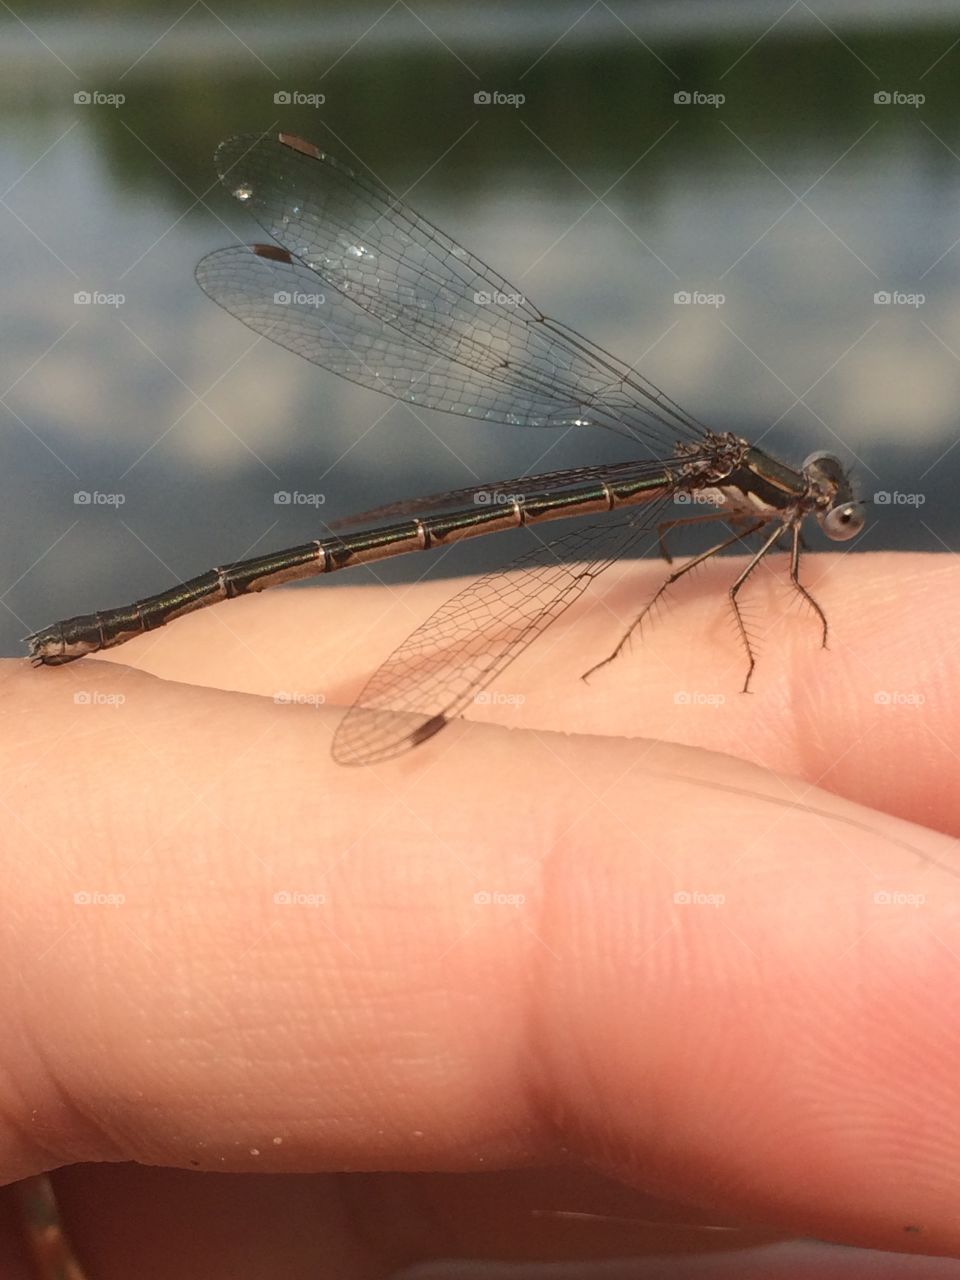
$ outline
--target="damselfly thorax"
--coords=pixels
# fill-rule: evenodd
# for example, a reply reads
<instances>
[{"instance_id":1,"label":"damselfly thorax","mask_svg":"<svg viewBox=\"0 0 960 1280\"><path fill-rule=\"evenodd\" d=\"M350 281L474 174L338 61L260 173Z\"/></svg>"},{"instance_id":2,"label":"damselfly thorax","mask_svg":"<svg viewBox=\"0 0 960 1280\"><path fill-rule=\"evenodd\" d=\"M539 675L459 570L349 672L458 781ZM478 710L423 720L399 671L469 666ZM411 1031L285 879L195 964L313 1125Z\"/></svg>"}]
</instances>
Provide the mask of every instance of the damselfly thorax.
<instances>
[{"instance_id":1,"label":"damselfly thorax","mask_svg":"<svg viewBox=\"0 0 960 1280\"><path fill-rule=\"evenodd\" d=\"M528 427L612 431L634 443L636 460L522 477L381 506L301 546L221 566L129 605L66 619L29 636L30 655L40 664L57 665L118 645L203 607L266 588L522 526L535 535L535 547L507 567L470 583L418 627L376 671L334 735L333 755L342 764L364 764L393 757L431 737L461 711L614 561L655 541L669 560L665 537L679 525L722 523L725 536L670 574L600 665L618 654L627 638L667 588L697 564L755 534L760 545L728 591L747 660L746 689L756 660L737 602L740 590L761 560L782 540L789 547L791 582L817 614L826 643L827 618L798 579L802 528L811 516L831 540L851 539L864 525L848 476L833 455L813 454L798 471L731 432L712 431L632 367L537 308L511 284L375 182L300 139L282 134L236 136L219 146L216 161L221 181L277 243L230 246L210 254L196 268L198 283L219 305L260 334L342 376L406 403L488 421ZM578 517L570 531L551 541L539 535L539 525Z\"/></svg>"}]
</instances>

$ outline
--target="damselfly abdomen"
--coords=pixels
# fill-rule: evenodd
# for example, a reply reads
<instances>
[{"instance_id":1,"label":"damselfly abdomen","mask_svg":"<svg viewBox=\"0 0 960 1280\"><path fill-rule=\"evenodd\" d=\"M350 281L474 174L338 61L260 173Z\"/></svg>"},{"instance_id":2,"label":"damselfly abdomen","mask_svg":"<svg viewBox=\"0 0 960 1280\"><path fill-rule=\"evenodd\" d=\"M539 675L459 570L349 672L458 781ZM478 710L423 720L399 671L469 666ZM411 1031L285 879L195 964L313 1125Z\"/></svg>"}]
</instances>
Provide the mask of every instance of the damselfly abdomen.
<instances>
[{"instance_id":1,"label":"damselfly abdomen","mask_svg":"<svg viewBox=\"0 0 960 1280\"><path fill-rule=\"evenodd\" d=\"M517 426L612 430L636 444L637 460L513 479L397 504L364 514L372 528L329 535L303 545L218 568L127 606L62 620L29 637L31 656L40 664L61 664L119 644L204 606L272 586L493 532L573 517L600 516L553 541L538 538L536 550L468 585L424 622L375 672L337 730L332 753L341 764L365 764L390 758L428 739L460 711L582 594L601 571L653 533L659 538L679 524L726 522L726 536L670 574L657 596L682 574L742 538L760 534L759 548L731 586L730 597L748 661L745 689L755 660L736 600L740 589L760 561L783 539L789 544L791 582L817 613L826 640L826 617L798 579L802 526L813 515L829 538L845 541L861 530L864 518L845 471L832 455L815 454L796 470L732 433L713 431L690 415L637 371L563 324L543 314L504 279L376 183L294 136L238 136L221 144L215 159L221 180L277 243L223 248L203 258L196 271L199 284L218 304L260 334L365 387L419 406ZM667 507L680 494L703 504L703 514L668 520Z\"/></svg>"}]
</instances>

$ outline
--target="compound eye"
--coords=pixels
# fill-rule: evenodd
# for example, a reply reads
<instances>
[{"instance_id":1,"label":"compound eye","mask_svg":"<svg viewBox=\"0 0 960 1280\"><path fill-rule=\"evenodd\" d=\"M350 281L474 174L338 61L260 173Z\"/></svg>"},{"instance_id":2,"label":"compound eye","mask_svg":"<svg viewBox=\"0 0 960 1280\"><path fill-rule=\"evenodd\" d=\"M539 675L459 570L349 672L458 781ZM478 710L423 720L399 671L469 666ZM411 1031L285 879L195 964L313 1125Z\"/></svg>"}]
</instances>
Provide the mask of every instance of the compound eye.
<instances>
[{"instance_id":1,"label":"compound eye","mask_svg":"<svg viewBox=\"0 0 960 1280\"><path fill-rule=\"evenodd\" d=\"M827 536L833 540L841 541L851 539L861 532L865 523L864 513L859 504L848 503L827 512L822 521L822 527Z\"/></svg>"}]
</instances>

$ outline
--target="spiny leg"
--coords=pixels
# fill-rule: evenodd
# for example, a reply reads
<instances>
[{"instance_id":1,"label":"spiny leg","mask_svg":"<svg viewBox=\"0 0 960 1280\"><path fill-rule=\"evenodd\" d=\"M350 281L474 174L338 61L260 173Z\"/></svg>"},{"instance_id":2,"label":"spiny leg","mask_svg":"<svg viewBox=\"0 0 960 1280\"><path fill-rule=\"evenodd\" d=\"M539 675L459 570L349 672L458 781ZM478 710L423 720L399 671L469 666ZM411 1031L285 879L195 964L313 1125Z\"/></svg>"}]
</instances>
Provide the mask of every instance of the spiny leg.
<instances>
[{"instance_id":1,"label":"spiny leg","mask_svg":"<svg viewBox=\"0 0 960 1280\"><path fill-rule=\"evenodd\" d=\"M776 544L784 531L784 526L780 524L764 542L751 560L732 585L728 593L742 641L748 658L748 669L743 688L744 693L749 692L749 684L756 661L750 641L737 600L737 595L746 581L762 560Z\"/></svg>"},{"instance_id":2,"label":"spiny leg","mask_svg":"<svg viewBox=\"0 0 960 1280\"><path fill-rule=\"evenodd\" d=\"M666 546L664 536L665 532L678 527L697 524L709 521L715 521L722 516L715 512L710 514L673 519L663 522L657 526L658 544L662 558L669 564L673 564L673 558Z\"/></svg>"},{"instance_id":3,"label":"spiny leg","mask_svg":"<svg viewBox=\"0 0 960 1280\"><path fill-rule=\"evenodd\" d=\"M793 534L791 555L790 578L795 588L806 601L810 604L820 621L822 628L822 647L827 648L828 630L828 622L825 614L814 597L799 581L799 566L800 550L804 549L800 524L796 523L793 527Z\"/></svg>"},{"instance_id":4,"label":"spiny leg","mask_svg":"<svg viewBox=\"0 0 960 1280\"><path fill-rule=\"evenodd\" d=\"M582 674L581 679L586 680L595 672L616 658L622 650L633 632L664 592L680 578L698 565L735 543L753 534L763 527L765 522L757 522L748 529L737 532L688 561L679 569L668 575L652 598L631 623L615 647L609 655Z\"/></svg>"}]
</instances>

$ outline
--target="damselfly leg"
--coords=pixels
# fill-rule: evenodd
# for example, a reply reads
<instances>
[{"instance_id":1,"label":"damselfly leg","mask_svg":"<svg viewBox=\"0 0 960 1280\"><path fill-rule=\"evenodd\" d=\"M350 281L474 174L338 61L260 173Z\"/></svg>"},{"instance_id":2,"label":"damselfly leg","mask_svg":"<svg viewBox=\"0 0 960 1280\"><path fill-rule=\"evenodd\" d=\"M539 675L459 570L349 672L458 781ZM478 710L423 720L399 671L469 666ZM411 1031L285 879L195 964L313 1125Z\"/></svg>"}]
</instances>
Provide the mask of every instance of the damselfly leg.
<instances>
[{"instance_id":1,"label":"damselfly leg","mask_svg":"<svg viewBox=\"0 0 960 1280\"><path fill-rule=\"evenodd\" d=\"M222 183L274 241L216 249L197 265L196 280L215 302L256 332L344 378L417 407L521 427L613 433L631 442L636 454L628 463L596 464L375 506L363 514L375 527L359 528L357 518L302 545L225 564L124 606L66 618L29 636L30 656L41 665L59 665L127 642L201 608L267 588L488 534L525 528L538 544L510 568L473 582L422 624L375 672L334 736L333 757L343 764L367 764L390 758L432 737L556 619L617 557L637 551L654 535L669 563L664 533L678 526L725 518L735 533L673 572L609 657L613 658L664 590L689 570L749 534L773 530L729 592L752 674L755 659L737 600L741 587L780 538L792 530L790 579L827 628L824 614L799 581L799 528L811 515L832 540L847 540L860 530L864 519L845 471L834 457L815 453L799 468L791 467L730 432L712 430L629 364L541 310L509 282L366 174L357 172L304 140L283 133L234 137L221 144L215 160ZM588 516L603 518L547 543L538 531L545 522ZM710 502L715 514L663 521L668 501Z\"/></svg>"}]
</instances>

